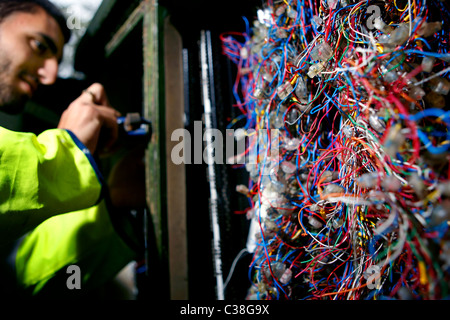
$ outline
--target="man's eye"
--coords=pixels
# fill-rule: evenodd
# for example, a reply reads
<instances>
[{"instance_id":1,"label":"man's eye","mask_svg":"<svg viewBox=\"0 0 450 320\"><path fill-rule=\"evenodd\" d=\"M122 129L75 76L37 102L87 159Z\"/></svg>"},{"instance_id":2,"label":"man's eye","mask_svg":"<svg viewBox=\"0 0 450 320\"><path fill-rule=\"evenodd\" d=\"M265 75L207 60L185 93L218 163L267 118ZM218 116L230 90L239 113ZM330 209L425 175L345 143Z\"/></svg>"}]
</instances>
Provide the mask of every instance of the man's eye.
<instances>
[{"instance_id":1,"label":"man's eye","mask_svg":"<svg viewBox=\"0 0 450 320\"><path fill-rule=\"evenodd\" d=\"M48 48L46 45L38 40L34 39L32 42L32 46L34 50L35 50L40 54L41 54L45 53Z\"/></svg>"}]
</instances>

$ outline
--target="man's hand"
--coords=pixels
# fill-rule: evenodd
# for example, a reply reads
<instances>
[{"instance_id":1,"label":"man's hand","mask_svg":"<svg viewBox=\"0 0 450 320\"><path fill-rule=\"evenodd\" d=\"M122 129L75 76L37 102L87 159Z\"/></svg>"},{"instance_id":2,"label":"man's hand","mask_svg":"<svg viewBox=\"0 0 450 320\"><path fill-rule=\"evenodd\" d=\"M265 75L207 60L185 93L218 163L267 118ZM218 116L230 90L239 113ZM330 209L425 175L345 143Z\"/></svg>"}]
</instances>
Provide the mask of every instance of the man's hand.
<instances>
[{"instance_id":1,"label":"man's hand","mask_svg":"<svg viewBox=\"0 0 450 320\"><path fill-rule=\"evenodd\" d=\"M102 85L98 83L94 83L86 90L74 101L70 105L63 113L57 128L69 130L74 133L81 142L93 153L97 150L101 152L106 151L114 144L118 136L118 129L117 118L121 114L111 107L108 100L104 89Z\"/></svg>"}]
</instances>

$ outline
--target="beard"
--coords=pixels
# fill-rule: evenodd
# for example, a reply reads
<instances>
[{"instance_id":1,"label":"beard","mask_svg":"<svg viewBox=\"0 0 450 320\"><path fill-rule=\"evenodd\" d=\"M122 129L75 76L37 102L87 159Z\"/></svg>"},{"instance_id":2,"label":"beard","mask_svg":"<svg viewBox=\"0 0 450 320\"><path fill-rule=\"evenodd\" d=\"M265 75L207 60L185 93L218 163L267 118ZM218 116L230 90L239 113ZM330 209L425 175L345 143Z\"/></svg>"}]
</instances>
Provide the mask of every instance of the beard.
<instances>
[{"instance_id":1,"label":"beard","mask_svg":"<svg viewBox=\"0 0 450 320\"><path fill-rule=\"evenodd\" d=\"M12 115L21 113L25 109L26 103L30 98L25 94L18 92L12 83L7 79L13 79L13 73L11 69L12 64L10 59L0 50L0 68L0 111L2 111Z\"/></svg>"}]
</instances>

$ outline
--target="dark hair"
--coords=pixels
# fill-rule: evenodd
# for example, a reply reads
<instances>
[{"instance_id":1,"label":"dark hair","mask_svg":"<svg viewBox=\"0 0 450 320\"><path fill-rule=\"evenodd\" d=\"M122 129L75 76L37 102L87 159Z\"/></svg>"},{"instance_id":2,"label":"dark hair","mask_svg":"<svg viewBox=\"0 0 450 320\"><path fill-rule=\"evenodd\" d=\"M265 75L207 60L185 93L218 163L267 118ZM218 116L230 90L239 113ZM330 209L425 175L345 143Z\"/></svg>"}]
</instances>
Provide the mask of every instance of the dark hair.
<instances>
[{"instance_id":1,"label":"dark hair","mask_svg":"<svg viewBox=\"0 0 450 320\"><path fill-rule=\"evenodd\" d=\"M39 7L43 8L45 11L55 19L60 27L66 43L68 42L71 36L71 32L66 23L66 18L63 14L54 4L47 0L0 0L0 23L8 16L16 12L30 12L28 13L36 12L36 8Z\"/></svg>"}]
</instances>

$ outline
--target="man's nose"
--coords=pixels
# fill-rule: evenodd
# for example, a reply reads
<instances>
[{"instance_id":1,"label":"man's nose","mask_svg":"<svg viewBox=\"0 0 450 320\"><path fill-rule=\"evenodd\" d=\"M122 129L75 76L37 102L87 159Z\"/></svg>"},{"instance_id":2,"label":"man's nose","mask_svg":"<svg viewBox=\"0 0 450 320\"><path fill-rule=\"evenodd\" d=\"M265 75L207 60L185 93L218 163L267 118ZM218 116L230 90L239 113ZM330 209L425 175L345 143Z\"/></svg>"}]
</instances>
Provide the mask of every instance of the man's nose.
<instances>
[{"instance_id":1,"label":"man's nose","mask_svg":"<svg viewBox=\"0 0 450 320\"><path fill-rule=\"evenodd\" d=\"M56 58L52 57L45 60L44 63L41 68L38 69L38 78L40 83L44 85L49 85L53 84L56 80L57 79L58 67L58 62Z\"/></svg>"}]
</instances>

